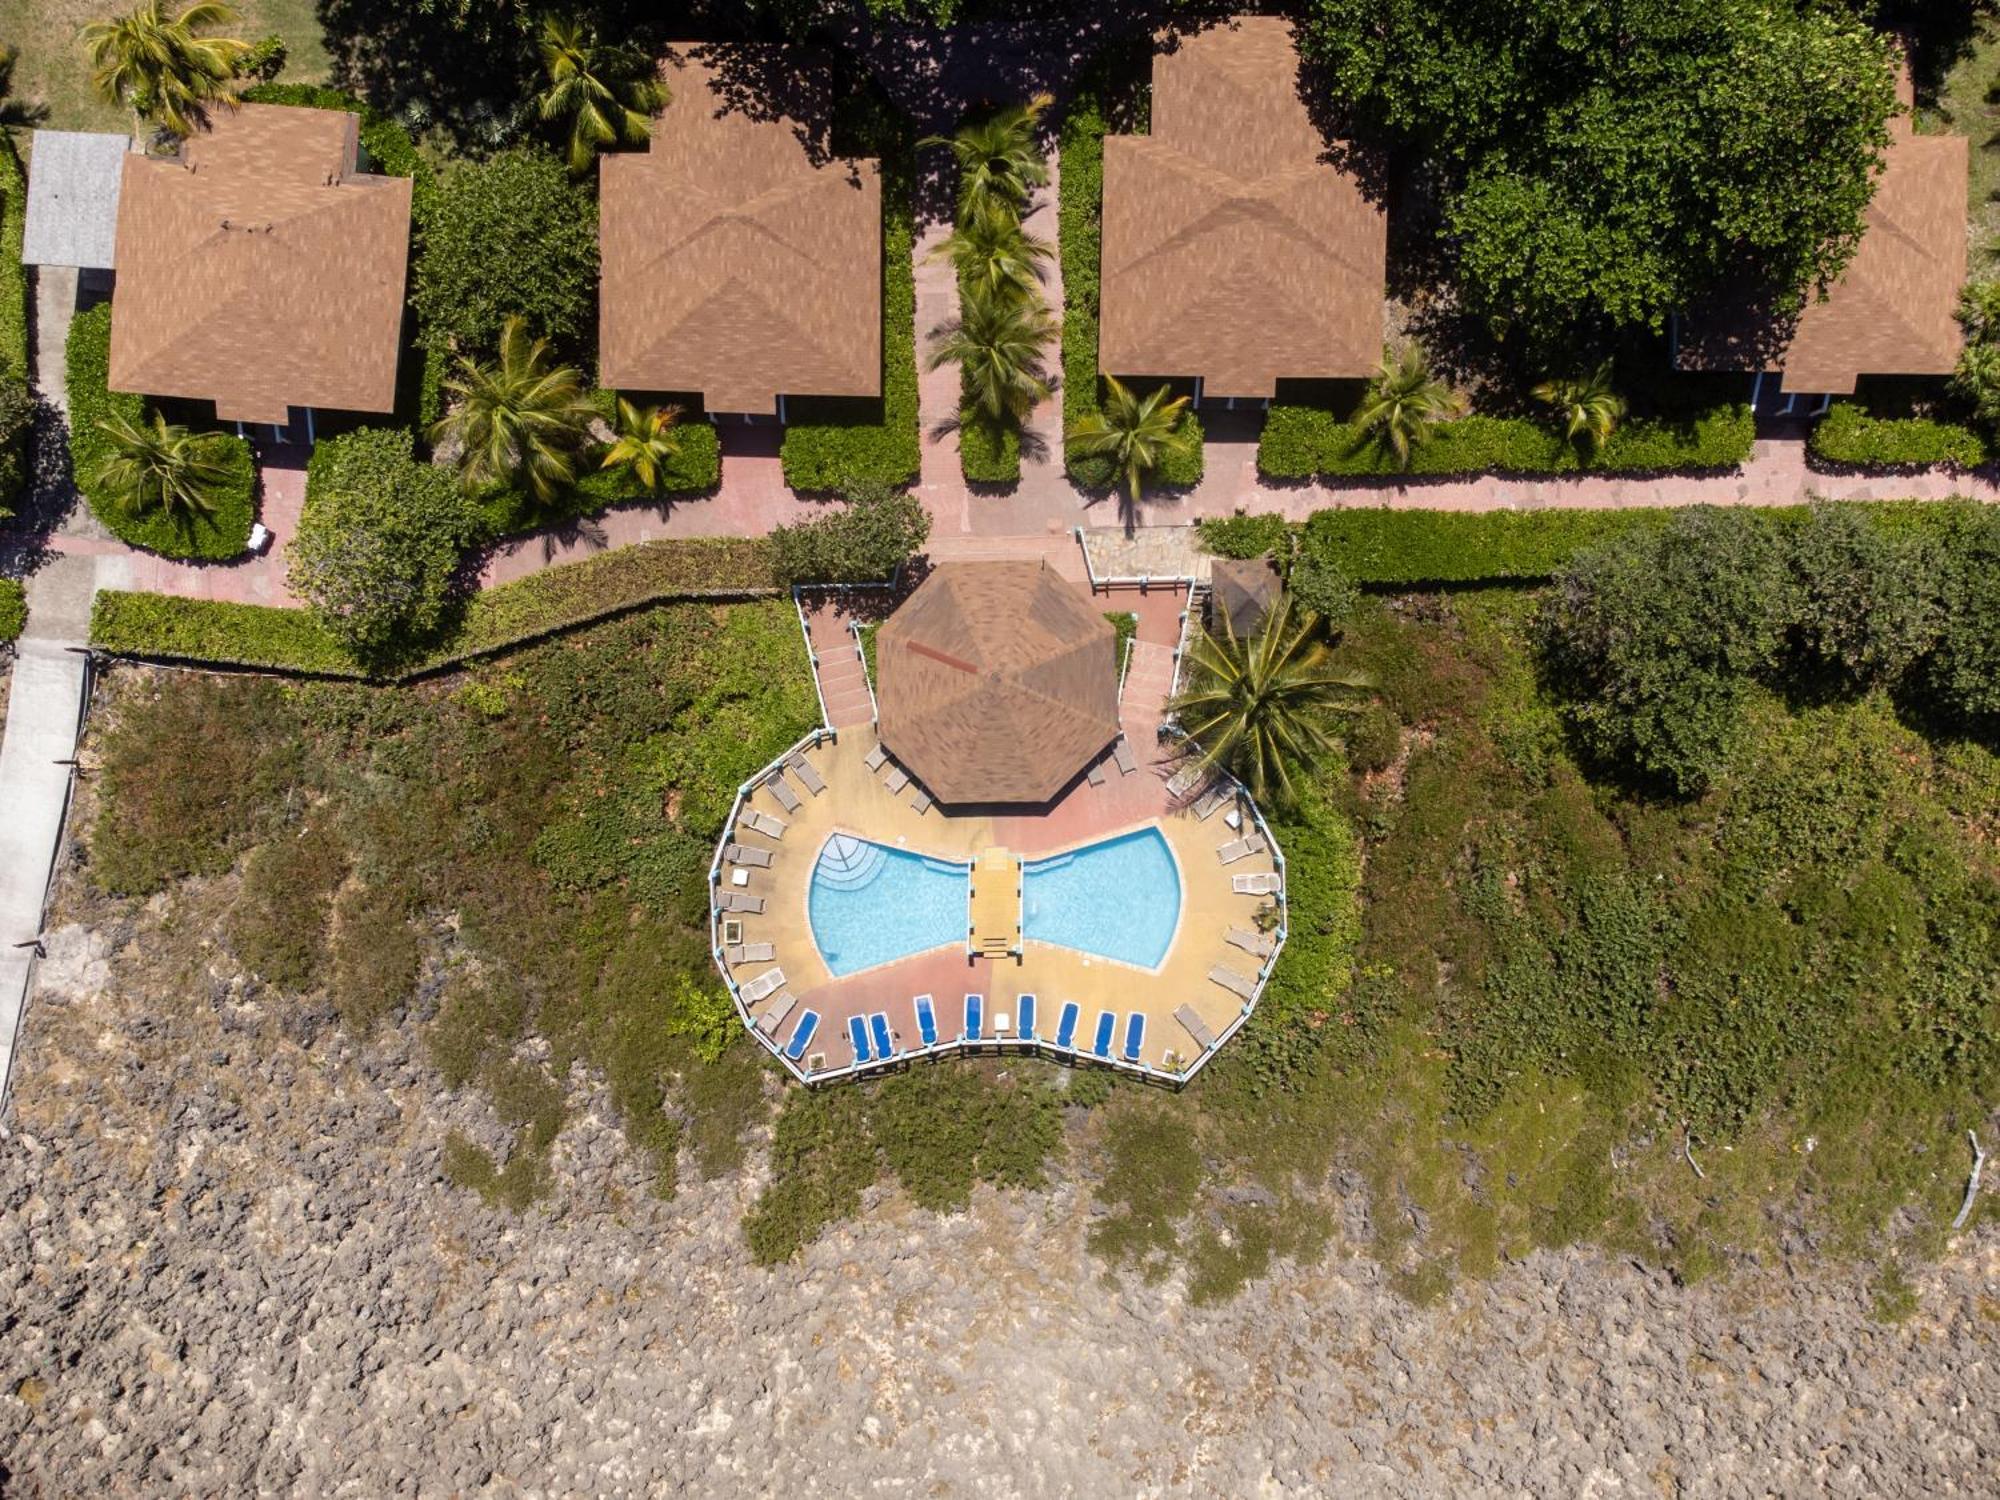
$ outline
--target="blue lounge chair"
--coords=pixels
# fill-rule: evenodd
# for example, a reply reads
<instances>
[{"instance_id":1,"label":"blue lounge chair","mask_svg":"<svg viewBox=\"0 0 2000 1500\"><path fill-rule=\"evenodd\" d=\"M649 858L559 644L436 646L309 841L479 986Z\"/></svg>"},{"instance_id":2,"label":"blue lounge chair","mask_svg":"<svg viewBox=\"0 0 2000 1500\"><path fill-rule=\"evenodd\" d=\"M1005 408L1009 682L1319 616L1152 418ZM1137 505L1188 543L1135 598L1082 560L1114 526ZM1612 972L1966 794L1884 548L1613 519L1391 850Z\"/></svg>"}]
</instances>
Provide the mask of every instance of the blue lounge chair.
<instances>
[{"instance_id":1,"label":"blue lounge chair","mask_svg":"<svg viewBox=\"0 0 2000 1500\"><path fill-rule=\"evenodd\" d=\"M1139 1063L1145 1028L1145 1018L1143 1013L1134 1012L1129 1015L1126 1027L1123 1054L1125 1061Z\"/></svg>"},{"instance_id":2,"label":"blue lounge chair","mask_svg":"<svg viewBox=\"0 0 2000 1500\"><path fill-rule=\"evenodd\" d=\"M795 1063L802 1057L814 1034L820 1018L816 1011L807 1010L802 1016L786 1049L786 1057Z\"/></svg>"},{"instance_id":3,"label":"blue lounge chair","mask_svg":"<svg viewBox=\"0 0 2000 1500\"><path fill-rule=\"evenodd\" d=\"M915 997L914 1003L921 1040L925 1047L935 1046L937 1040L937 1032L932 997L927 993Z\"/></svg>"},{"instance_id":4,"label":"blue lounge chair","mask_svg":"<svg viewBox=\"0 0 2000 1500\"><path fill-rule=\"evenodd\" d=\"M855 1062L860 1063L870 1060L870 1052L865 1019L859 1016L849 1017L847 1025L851 1044L855 1054Z\"/></svg>"},{"instance_id":5,"label":"blue lounge chair","mask_svg":"<svg viewBox=\"0 0 2000 1500\"><path fill-rule=\"evenodd\" d=\"M1094 1044L1092 1050L1095 1056L1109 1060L1112 1054L1112 1045L1116 1021L1115 1012L1101 1012L1097 1020Z\"/></svg>"},{"instance_id":6,"label":"blue lounge chair","mask_svg":"<svg viewBox=\"0 0 2000 1500\"><path fill-rule=\"evenodd\" d=\"M1060 1014L1058 1030L1055 1044L1060 1048L1073 1050L1076 1030L1080 1019L1080 1008L1076 1002L1065 1002Z\"/></svg>"},{"instance_id":7,"label":"blue lounge chair","mask_svg":"<svg viewBox=\"0 0 2000 1500\"><path fill-rule=\"evenodd\" d=\"M1036 996L1032 993L1020 995L1017 1005L1017 1035L1024 1040L1035 1041Z\"/></svg>"},{"instance_id":8,"label":"blue lounge chair","mask_svg":"<svg viewBox=\"0 0 2000 1500\"><path fill-rule=\"evenodd\" d=\"M893 1043L886 1013L877 1012L871 1018L871 1028L878 1060L886 1060L894 1056L896 1050Z\"/></svg>"},{"instance_id":9,"label":"blue lounge chair","mask_svg":"<svg viewBox=\"0 0 2000 1500\"><path fill-rule=\"evenodd\" d=\"M963 1040L976 1041L981 1040L981 1029L983 1005L983 995L969 992L965 997Z\"/></svg>"}]
</instances>

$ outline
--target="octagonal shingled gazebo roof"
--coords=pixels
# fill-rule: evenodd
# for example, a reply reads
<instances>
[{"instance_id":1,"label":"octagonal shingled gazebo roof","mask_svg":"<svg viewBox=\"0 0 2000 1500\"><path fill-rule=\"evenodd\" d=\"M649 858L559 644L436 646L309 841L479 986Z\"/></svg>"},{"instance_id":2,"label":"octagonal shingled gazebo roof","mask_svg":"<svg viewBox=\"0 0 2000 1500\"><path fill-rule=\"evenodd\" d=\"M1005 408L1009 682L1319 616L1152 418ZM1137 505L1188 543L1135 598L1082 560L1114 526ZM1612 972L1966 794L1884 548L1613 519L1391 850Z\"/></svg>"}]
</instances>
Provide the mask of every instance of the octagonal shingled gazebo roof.
<instances>
[{"instance_id":1,"label":"octagonal shingled gazebo roof","mask_svg":"<svg viewBox=\"0 0 2000 1500\"><path fill-rule=\"evenodd\" d=\"M876 638L880 738L889 751L942 804L1048 802L1119 734L1114 630L1086 594L1039 561L946 563L938 567L882 626Z\"/></svg>"}]
</instances>

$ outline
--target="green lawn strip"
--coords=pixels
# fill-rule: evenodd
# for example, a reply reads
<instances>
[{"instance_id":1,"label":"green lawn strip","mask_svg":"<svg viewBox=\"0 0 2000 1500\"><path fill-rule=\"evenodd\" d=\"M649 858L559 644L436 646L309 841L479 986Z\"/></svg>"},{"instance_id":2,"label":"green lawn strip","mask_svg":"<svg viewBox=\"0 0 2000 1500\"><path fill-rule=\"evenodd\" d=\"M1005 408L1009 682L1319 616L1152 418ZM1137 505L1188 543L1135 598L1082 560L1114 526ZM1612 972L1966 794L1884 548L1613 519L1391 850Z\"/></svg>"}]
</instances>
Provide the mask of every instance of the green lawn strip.
<instances>
[{"instance_id":1,"label":"green lawn strip","mask_svg":"<svg viewBox=\"0 0 2000 1500\"><path fill-rule=\"evenodd\" d=\"M31 364L28 340L28 288L26 272L21 260L25 225L26 180L15 143L10 135L0 140L0 360L25 378Z\"/></svg>"},{"instance_id":2,"label":"green lawn strip","mask_svg":"<svg viewBox=\"0 0 2000 1500\"><path fill-rule=\"evenodd\" d=\"M25 628L26 616L25 587L19 579L0 578L0 645L17 640Z\"/></svg>"},{"instance_id":3,"label":"green lawn strip","mask_svg":"<svg viewBox=\"0 0 2000 1500\"><path fill-rule=\"evenodd\" d=\"M112 501L97 479L113 448L100 423L115 416L138 422L150 419L149 402L142 396L108 390L108 377L112 306L106 302L77 315L70 326L66 352L71 457L77 485L98 520L127 544L170 557L215 562L240 557L247 549L249 532L255 516L256 471L248 442L232 433L214 432L204 438L233 476L210 515L179 518L157 509L133 516Z\"/></svg>"},{"instance_id":4,"label":"green lawn strip","mask_svg":"<svg viewBox=\"0 0 2000 1500\"><path fill-rule=\"evenodd\" d=\"M1124 92L1115 76L1125 57L1109 53L1086 72L1064 116L1058 138L1059 179L1058 248L1064 295L1061 347L1064 433L1069 432L1082 418L1100 411L1098 364L1101 293L1101 232L1103 136L1112 131L1113 98ZM1154 475L1155 483L1166 488L1187 488L1199 483L1204 471L1201 424L1191 409L1183 419L1183 430L1194 440L1186 454L1169 454ZM1088 489L1106 489L1116 480L1109 460L1099 457L1067 461L1067 471L1074 482ZM1129 127L1144 133L1143 118Z\"/></svg>"},{"instance_id":5,"label":"green lawn strip","mask_svg":"<svg viewBox=\"0 0 2000 1500\"><path fill-rule=\"evenodd\" d=\"M916 240L914 197L914 136L907 120L882 104L859 132L864 148L880 158L883 220L882 345L882 394L880 400L802 397L789 401L781 457L786 484L804 493L828 492L868 480L897 485L913 482L920 470L920 449L913 254Z\"/></svg>"},{"instance_id":6,"label":"green lawn strip","mask_svg":"<svg viewBox=\"0 0 2000 1500\"><path fill-rule=\"evenodd\" d=\"M417 656L393 675L405 679L651 604L697 597L743 598L772 592L765 544L760 539L702 538L647 542L548 570L484 591L471 599L448 640ZM147 593L104 590L93 603L92 647L115 655L357 678L371 676L306 610L181 598Z\"/></svg>"}]
</instances>

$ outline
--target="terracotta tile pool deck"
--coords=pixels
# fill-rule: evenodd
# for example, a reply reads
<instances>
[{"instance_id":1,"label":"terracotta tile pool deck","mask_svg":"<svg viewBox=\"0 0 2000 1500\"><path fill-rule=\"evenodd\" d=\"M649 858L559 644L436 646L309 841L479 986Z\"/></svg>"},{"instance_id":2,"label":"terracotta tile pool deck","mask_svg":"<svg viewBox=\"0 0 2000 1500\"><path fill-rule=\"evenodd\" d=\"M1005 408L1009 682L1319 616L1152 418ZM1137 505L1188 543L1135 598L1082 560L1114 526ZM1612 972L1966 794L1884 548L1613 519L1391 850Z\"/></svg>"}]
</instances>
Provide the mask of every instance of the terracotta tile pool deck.
<instances>
[{"instance_id":1,"label":"terracotta tile pool deck","mask_svg":"<svg viewBox=\"0 0 2000 1500\"><path fill-rule=\"evenodd\" d=\"M795 1002L770 1038L782 1049L807 1011L818 1013L818 1027L800 1064L818 1056L826 1073L853 1064L848 1018L886 1013L898 1052L908 1056L922 1047L913 997L931 994L941 1044L961 1035L965 994L984 995L983 1036L996 1036L1002 1015L1014 1020L1022 993L1037 995L1036 1034L1051 1044L1066 1001L1080 1005L1075 1050L1089 1052L1101 1011L1117 1015L1113 1056L1122 1057L1129 1014L1146 1016L1141 1062L1166 1074L1178 1074L1204 1050L1175 1012L1189 1006L1217 1037L1247 1008L1245 1000L1208 977L1218 964L1254 981L1264 961L1227 941L1230 928L1255 930L1259 911L1275 898L1236 894L1231 876L1274 871L1269 851L1223 866L1217 846L1239 835L1226 824L1227 807L1202 820L1167 788L1176 763L1147 724L1133 724L1134 773L1123 775L1109 755L1101 763L1101 786L1080 777L1046 810L915 810L912 787L893 795L883 784L894 760L871 772L864 762L876 743L871 728L852 729L806 755L827 786L815 797L795 778L787 779L801 806L789 813L769 790L760 786L743 805L787 822L782 837L767 837L738 823L731 836L740 844L772 851L771 867L749 869L746 885L733 885L730 865L722 865L719 889L763 897L762 914L739 914L744 942L772 944L773 957L729 969L739 987L778 967ZM997 847L1028 861L1149 825L1160 828L1180 870L1182 898L1179 923L1166 957L1154 972L1030 939L1018 959L969 956L962 941L839 978L831 973L814 940L807 907L814 866L826 838L837 832L966 864ZM768 1002L749 1003L753 1016Z\"/></svg>"}]
</instances>

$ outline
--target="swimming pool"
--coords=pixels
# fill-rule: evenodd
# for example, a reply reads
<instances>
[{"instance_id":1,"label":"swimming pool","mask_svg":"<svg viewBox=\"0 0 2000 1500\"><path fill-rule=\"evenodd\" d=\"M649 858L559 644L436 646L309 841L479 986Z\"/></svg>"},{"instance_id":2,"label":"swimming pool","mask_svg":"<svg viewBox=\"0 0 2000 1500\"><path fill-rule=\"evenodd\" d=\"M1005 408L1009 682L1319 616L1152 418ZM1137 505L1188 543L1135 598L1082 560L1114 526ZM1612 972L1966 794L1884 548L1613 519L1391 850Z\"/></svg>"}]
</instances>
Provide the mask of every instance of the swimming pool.
<instances>
[{"instance_id":1,"label":"swimming pool","mask_svg":"<svg viewBox=\"0 0 2000 1500\"><path fill-rule=\"evenodd\" d=\"M1146 828L1044 860L1027 863L1024 868L1024 937L1147 968L1157 968L1170 949L1178 923L1181 900L1180 874L1166 839L1156 828Z\"/></svg>"},{"instance_id":2,"label":"swimming pool","mask_svg":"<svg viewBox=\"0 0 2000 1500\"><path fill-rule=\"evenodd\" d=\"M966 941L968 867L836 833L822 846L810 883L808 907L814 941L833 975L839 977L948 944Z\"/></svg>"}]
</instances>

